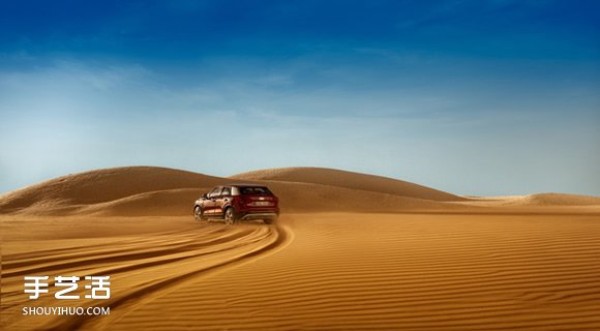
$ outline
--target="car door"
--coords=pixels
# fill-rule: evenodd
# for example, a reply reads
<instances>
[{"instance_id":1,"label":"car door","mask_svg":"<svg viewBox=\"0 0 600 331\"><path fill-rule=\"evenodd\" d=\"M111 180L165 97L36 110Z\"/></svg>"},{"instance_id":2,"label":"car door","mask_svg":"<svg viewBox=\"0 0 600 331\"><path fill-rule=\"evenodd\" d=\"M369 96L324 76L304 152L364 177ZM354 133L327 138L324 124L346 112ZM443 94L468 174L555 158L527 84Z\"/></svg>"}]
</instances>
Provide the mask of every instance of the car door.
<instances>
[{"instance_id":1,"label":"car door","mask_svg":"<svg viewBox=\"0 0 600 331\"><path fill-rule=\"evenodd\" d=\"M227 205L228 207L231 197L231 187L225 186L224 186L221 191L215 202L215 215L217 215L221 216L224 214L224 210Z\"/></svg>"},{"instance_id":2,"label":"car door","mask_svg":"<svg viewBox=\"0 0 600 331\"><path fill-rule=\"evenodd\" d=\"M203 204L203 210L205 215L209 217L214 217L215 214L217 210L217 199L219 196L222 189L223 188L219 186L214 188L207 194L207 200L206 198Z\"/></svg>"}]
</instances>

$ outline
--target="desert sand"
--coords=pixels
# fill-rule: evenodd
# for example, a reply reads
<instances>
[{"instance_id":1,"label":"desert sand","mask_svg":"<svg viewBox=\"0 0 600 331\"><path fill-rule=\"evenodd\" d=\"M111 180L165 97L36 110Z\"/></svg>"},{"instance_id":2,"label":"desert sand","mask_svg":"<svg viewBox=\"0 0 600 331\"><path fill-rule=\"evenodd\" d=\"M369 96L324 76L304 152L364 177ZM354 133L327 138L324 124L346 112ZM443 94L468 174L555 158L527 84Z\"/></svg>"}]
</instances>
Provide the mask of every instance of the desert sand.
<instances>
[{"instance_id":1,"label":"desert sand","mask_svg":"<svg viewBox=\"0 0 600 331\"><path fill-rule=\"evenodd\" d=\"M287 330L310 329L337 330L600 330L600 198L553 193L506 197L466 197L395 179L321 168L293 168L262 170L221 178L171 169L148 167L101 169L57 178L0 196L0 222L2 233L1 330L196 330ZM196 222L191 215L194 199L214 185L238 181L266 183L281 199L282 215L276 226L253 222L230 226L215 222ZM111 275L111 298L106 300L57 300L50 294L31 301L23 291L23 277L33 275ZM22 316L23 306L110 306L110 315L90 317L52 316Z\"/></svg>"}]
</instances>

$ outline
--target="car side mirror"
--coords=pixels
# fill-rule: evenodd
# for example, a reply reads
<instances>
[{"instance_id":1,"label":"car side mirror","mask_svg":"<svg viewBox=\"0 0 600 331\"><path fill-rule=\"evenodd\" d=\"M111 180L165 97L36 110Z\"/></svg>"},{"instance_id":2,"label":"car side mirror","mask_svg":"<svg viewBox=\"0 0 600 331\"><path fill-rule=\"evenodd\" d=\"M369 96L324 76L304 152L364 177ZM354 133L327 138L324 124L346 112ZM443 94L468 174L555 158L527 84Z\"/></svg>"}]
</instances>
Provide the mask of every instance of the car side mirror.
<instances>
[{"instance_id":1,"label":"car side mirror","mask_svg":"<svg viewBox=\"0 0 600 331\"><path fill-rule=\"evenodd\" d=\"M201 196L205 199L208 199L208 195L209 194L205 193Z\"/></svg>"}]
</instances>

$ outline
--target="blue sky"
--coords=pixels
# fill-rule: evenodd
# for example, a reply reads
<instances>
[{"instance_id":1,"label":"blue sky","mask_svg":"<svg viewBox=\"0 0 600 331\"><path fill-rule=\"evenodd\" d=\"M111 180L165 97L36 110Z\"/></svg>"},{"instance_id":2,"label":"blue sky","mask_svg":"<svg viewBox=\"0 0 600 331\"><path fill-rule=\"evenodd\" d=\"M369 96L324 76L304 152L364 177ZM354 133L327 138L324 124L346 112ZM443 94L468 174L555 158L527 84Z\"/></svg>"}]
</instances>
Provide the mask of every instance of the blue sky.
<instances>
[{"instance_id":1,"label":"blue sky","mask_svg":"<svg viewBox=\"0 0 600 331\"><path fill-rule=\"evenodd\" d=\"M177 1L17 1L0 3L0 193L60 175L99 168L132 165L164 166L223 176L254 169L293 166L322 166L376 174L412 181L459 194L493 195L559 192L600 195L600 4L596 1L510 1Z\"/></svg>"}]
</instances>

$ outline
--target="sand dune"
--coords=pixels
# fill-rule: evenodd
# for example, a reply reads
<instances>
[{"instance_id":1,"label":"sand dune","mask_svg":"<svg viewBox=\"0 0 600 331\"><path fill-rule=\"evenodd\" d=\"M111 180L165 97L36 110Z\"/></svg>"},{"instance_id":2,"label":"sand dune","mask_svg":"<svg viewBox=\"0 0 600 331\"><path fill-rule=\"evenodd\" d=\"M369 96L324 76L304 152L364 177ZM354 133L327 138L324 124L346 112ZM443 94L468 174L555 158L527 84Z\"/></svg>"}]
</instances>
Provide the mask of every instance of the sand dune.
<instances>
[{"instance_id":1,"label":"sand dune","mask_svg":"<svg viewBox=\"0 0 600 331\"><path fill-rule=\"evenodd\" d=\"M542 193L520 196L486 197L470 197L464 204L470 206L495 207L501 207L501 209L508 209L516 207L525 207L531 210L548 209L559 210L561 209L566 210L573 209L581 211L590 210L600 211L600 197L589 196L569 194L553 193Z\"/></svg>"},{"instance_id":2,"label":"sand dune","mask_svg":"<svg viewBox=\"0 0 600 331\"><path fill-rule=\"evenodd\" d=\"M188 188L201 190L201 188L228 182L226 179L166 168L150 167L125 167L123 168L101 169L57 178L34 185L0 196L0 212L6 213L22 211L33 213L51 213L60 214L70 211L78 211L83 207L99 203L104 203L140 194L165 190Z\"/></svg>"},{"instance_id":3,"label":"sand dune","mask_svg":"<svg viewBox=\"0 0 600 331\"><path fill-rule=\"evenodd\" d=\"M238 177L232 178L222 178L171 169L151 167L126 167L91 171L57 178L0 196L0 213L21 213L39 215L54 215L90 213L90 214L120 216L163 215L181 216L190 214L194 200L215 185L236 182L259 182L268 184L281 199L283 211L305 212L324 211L371 211L386 212L413 209L430 209L457 208L450 204L443 204L440 199L454 200L461 199L456 196L410 183L383 178L326 169L307 169L306 182L299 182L297 177L294 181L268 180ZM323 184L311 181L321 177L328 178L337 173L345 179L346 184L326 179ZM358 187L360 180L365 180L365 188Z\"/></svg>"},{"instance_id":4,"label":"sand dune","mask_svg":"<svg viewBox=\"0 0 600 331\"><path fill-rule=\"evenodd\" d=\"M354 190L324 185L297 183L288 183L266 181L260 182L267 185L280 197L282 212L352 211L363 212L386 212L416 210L444 210L459 209L460 206L445 204L439 202L405 197L388 194L379 194L374 192ZM203 188L162 190L141 193L115 200L86 206L78 208L76 213L90 213L95 215L126 216L159 215L164 216L168 215L177 216L190 215L192 208L192 203L199 197L200 193L208 191L209 187Z\"/></svg>"},{"instance_id":5,"label":"sand dune","mask_svg":"<svg viewBox=\"0 0 600 331\"><path fill-rule=\"evenodd\" d=\"M393 212L417 210L429 210L456 209L461 207L452 204L436 201L384 193L378 193L373 191L352 189L327 185L293 182L286 182L266 180L262 182L266 184L280 197L282 210L288 212L311 212L334 211L373 212Z\"/></svg>"},{"instance_id":6,"label":"sand dune","mask_svg":"<svg viewBox=\"0 0 600 331\"><path fill-rule=\"evenodd\" d=\"M383 177L325 168L295 167L297 168L288 168L270 169L247 172L229 177L234 179L249 180L262 180L291 182L308 183L332 186L364 191L370 191L379 193L383 193L427 200L442 201L459 201L464 199L458 196L452 194L405 181Z\"/></svg>"},{"instance_id":7,"label":"sand dune","mask_svg":"<svg viewBox=\"0 0 600 331\"><path fill-rule=\"evenodd\" d=\"M299 329L360 330L600 330L600 264L600 198L552 193L507 197L461 197L407 182L328 169L298 168L262 171L221 178L164 168L132 167L93 171L54 179L0 196L2 274L0 330L295 330ZM194 199L212 186L233 181L255 181L269 185L280 198L283 212L277 225L268 226L258 222L233 226L195 221L190 213ZM111 275L111 298L107 300L56 300L51 293L33 302L23 291L24 275L90 275ZM23 316L21 312L25 306L100 306L112 308L109 316L88 317L54 316Z\"/></svg>"},{"instance_id":8,"label":"sand dune","mask_svg":"<svg viewBox=\"0 0 600 331\"><path fill-rule=\"evenodd\" d=\"M147 192L141 193L119 199L87 206L80 209L80 213L90 213L96 215L119 216L141 216L145 215L162 216L175 216L190 215L193 207L193 202L204 192L210 190L210 187L175 189Z\"/></svg>"},{"instance_id":9,"label":"sand dune","mask_svg":"<svg viewBox=\"0 0 600 331\"><path fill-rule=\"evenodd\" d=\"M489 199L466 198L408 182L382 177L330 169L314 168L287 168L256 171L225 178L216 177L179 170L153 167L126 167L92 171L60 177L34 185L0 196L0 213L17 213L33 215L68 215L87 214L113 216L125 216L162 215L181 216L190 214L194 200L215 185L237 182L256 182L266 184L281 198L281 207L284 212L320 212L324 211L383 212L420 211L472 211L474 207L480 211L492 207L523 207L534 206L553 207L586 205L594 210L600 206L600 198L561 194L539 194L527 196Z\"/></svg>"},{"instance_id":10,"label":"sand dune","mask_svg":"<svg viewBox=\"0 0 600 331\"><path fill-rule=\"evenodd\" d=\"M583 206L600 205L600 198L598 197L577 195L570 194L550 193L544 193L540 194L536 194L524 196L518 203L529 205L539 205L546 206L551 205L558 206L562 205L577 206Z\"/></svg>"}]
</instances>

